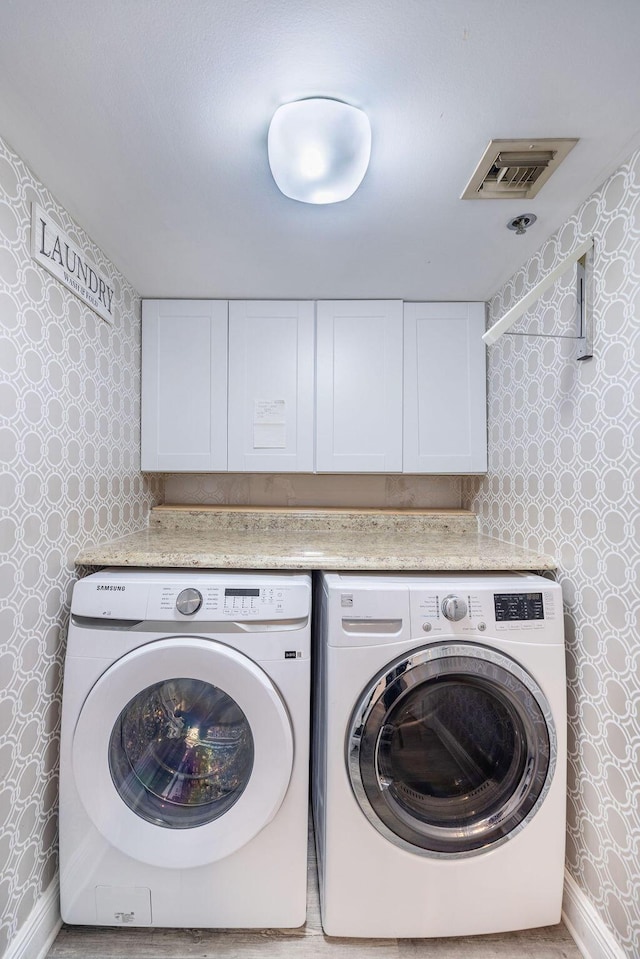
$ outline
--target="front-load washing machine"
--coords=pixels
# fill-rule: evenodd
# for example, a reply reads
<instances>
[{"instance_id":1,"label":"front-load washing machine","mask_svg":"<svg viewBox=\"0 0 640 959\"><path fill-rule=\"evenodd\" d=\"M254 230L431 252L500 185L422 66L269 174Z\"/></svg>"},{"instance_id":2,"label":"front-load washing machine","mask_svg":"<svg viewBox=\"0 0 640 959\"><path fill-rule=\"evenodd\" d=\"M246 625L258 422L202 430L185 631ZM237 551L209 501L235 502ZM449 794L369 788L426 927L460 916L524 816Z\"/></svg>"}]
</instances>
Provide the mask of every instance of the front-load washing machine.
<instances>
[{"instance_id":1,"label":"front-load washing machine","mask_svg":"<svg viewBox=\"0 0 640 959\"><path fill-rule=\"evenodd\" d=\"M332 574L320 577L317 598L318 681L314 743L313 803L320 882L322 923L327 935L363 937L435 937L492 933L556 923L560 920L565 848L566 703L562 597L557 583L529 574Z\"/></svg>"},{"instance_id":2,"label":"front-load washing machine","mask_svg":"<svg viewBox=\"0 0 640 959\"><path fill-rule=\"evenodd\" d=\"M74 587L64 679L60 781L60 860L62 917L67 923L178 927L296 927L305 922L306 899L310 683L310 579L308 574L112 569L82 578Z\"/></svg>"}]
</instances>

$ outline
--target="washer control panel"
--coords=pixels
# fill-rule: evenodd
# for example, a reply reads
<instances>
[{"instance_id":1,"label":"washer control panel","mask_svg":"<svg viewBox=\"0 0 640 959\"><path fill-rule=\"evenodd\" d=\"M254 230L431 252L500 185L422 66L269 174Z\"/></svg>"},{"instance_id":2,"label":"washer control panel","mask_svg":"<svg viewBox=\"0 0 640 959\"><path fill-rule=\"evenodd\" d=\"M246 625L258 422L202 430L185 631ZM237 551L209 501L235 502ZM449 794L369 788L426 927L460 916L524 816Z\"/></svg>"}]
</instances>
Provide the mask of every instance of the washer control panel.
<instances>
[{"instance_id":1,"label":"washer control panel","mask_svg":"<svg viewBox=\"0 0 640 959\"><path fill-rule=\"evenodd\" d=\"M185 587L169 583L152 592L147 613L147 619L157 618L164 619L169 613L177 613L177 618L243 622L298 618L308 614L308 602L307 591L297 586L279 585L264 585L260 586L211 584L194 587ZM155 614L153 608L157 603L157 610Z\"/></svg>"},{"instance_id":2,"label":"washer control panel","mask_svg":"<svg viewBox=\"0 0 640 959\"><path fill-rule=\"evenodd\" d=\"M140 570L133 571L107 570L89 576L75 584L71 611L74 615L90 618L182 623L190 622L223 623L280 622L284 620L300 620L310 615L311 593L309 574L286 573L263 573L173 570L169 572Z\"/></svg>"}]
</instances>

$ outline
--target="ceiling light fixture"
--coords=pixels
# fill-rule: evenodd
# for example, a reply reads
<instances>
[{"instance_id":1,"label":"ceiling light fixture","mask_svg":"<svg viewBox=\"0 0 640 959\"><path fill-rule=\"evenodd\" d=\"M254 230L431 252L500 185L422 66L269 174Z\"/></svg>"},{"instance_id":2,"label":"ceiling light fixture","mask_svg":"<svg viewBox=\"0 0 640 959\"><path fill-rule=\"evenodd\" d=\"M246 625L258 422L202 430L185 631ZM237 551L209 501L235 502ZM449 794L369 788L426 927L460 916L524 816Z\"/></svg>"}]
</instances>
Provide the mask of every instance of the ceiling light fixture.
<instances>
[{"instance_id":1,"label":"ceiling light fixture","mask_svg":"<svg viewBox=\"0 0 640 959\"><path fill-rule=\"evenodd\" d=\"M371 130L368 118L363 111L341 101L324 98L311 98L285 104L277 109L270 124L268 136L268 154L271 171L278 188L285 196L305 203L324 204L339 202L352 196L362 181L368 167L371 149Z\"/></svg>"}]
</instances>

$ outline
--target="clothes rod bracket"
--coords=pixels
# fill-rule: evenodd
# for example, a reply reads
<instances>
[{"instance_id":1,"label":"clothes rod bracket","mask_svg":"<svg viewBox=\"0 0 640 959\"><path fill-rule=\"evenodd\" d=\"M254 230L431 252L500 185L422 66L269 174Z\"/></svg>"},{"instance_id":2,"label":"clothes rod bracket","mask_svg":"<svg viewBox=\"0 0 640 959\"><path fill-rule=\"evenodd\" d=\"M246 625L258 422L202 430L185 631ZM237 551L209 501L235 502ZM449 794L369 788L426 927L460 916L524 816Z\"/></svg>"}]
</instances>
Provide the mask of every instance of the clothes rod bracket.
<instances>
[{"instance_id":1,"label":"clothes rod bracket","mask_svg":"<svg viewBox=\"0 0 640 959\"><path fill-rule=\"evenodd\" d=\"M513 332L508 335L517 336L535 336L547 338L565 338L578 340L580 344L577 360L584 360L593 357L593 237L590 237L546 276L485 333L482 338L488 346L493 343L502 335L507 333L511 327L542 294L548 290L569 267L577 263L576 293L578 325L578 336L558 334L522 333Z\"/></svg>"}]
</instances>

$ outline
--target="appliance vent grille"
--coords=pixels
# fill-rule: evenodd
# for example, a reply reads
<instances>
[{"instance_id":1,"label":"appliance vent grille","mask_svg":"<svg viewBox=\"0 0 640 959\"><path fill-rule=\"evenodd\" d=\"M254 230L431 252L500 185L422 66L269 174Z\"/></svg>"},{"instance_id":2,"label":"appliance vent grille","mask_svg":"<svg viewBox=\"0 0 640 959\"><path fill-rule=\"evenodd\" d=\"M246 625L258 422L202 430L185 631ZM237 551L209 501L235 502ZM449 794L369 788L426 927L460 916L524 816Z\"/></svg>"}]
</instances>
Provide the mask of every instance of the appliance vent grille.
<instances>
[{"instance_id":1,"label":"appliance vent grille","mask_svg":"<svg viewBox=\"0 0 640 959\"><path fill-rule=\"evenodd\" d=\"M576 143L576 139L536 140L492 140L462 195L461 199L525 199L534 197Z\"/></svg>"}]
</instances>

